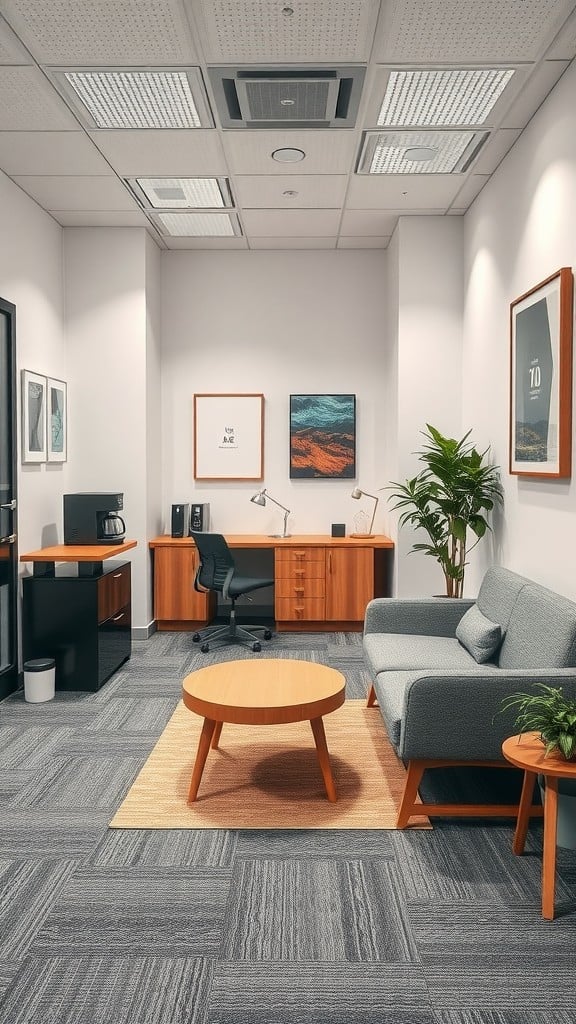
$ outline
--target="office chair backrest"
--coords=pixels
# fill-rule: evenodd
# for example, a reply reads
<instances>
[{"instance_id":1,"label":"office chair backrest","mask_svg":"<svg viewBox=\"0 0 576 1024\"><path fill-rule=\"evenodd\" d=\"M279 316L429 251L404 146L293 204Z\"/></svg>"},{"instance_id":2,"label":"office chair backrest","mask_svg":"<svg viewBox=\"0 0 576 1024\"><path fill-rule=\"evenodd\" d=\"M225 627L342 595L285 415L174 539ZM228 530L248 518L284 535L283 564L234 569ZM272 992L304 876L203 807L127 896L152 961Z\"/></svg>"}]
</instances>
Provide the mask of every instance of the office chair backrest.
<instances>
[{"instance_id":1,"label":"office chair backrest","mask_svg":"<svg viewBox=\"0 0 576 1024\"><path fill-rule=\"evenodd\" d=\"M235 568L235 564L232 554L224 537L220 534L191 531L191 535L195 541L200 557L200 566L196 578L203 588L222 592L225 584L229 580Z\"/></svg>"}]
</instances>

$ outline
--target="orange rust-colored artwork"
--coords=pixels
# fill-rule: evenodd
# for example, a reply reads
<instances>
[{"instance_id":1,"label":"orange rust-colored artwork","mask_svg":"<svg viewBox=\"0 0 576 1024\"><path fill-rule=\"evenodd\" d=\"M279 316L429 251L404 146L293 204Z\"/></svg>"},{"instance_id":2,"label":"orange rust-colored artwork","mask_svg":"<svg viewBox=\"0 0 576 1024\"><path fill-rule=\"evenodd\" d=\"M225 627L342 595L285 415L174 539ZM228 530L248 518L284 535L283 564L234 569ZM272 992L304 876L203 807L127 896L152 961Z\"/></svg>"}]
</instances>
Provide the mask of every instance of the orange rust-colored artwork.
<instances>
[{"instance_id":1,"label":"orange rust-colored artwork","mask_svg":"<svg viewBox=\"0 0 576 1024\"><path fill-rule=\"evenodd\" d=\"M355 459L355 395L346 394L290 395L290 478L329 478L352 479L356 476Z\"/></svg>"}]
</instances>

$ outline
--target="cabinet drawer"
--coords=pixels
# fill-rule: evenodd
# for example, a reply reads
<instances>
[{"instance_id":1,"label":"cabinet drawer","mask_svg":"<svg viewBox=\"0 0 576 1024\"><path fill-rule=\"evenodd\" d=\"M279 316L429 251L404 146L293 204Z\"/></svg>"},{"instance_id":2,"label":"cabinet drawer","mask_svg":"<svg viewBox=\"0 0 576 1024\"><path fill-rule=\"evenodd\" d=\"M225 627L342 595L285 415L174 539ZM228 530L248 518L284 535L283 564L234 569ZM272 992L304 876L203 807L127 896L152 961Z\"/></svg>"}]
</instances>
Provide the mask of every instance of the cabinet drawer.
<instances>
[{"instance_id":1,"label":"cabinet drawer","mask_svg":"<svg viewBox=\"0 0 576 1024\"><path fill-rule=\"evenodd\" d=\"M323 621L325 612L325 603L324 598L306 598L295 600L292 598L278 598L275 603L275 616L278 621L295 621L299 620L312 621Z\"/></svg>"},{"instance_id":2,"label":"cabinet drawer","mask_svg":"<svg viewBox=\"0 0 576 1024\"><path fill-rule=\"evenodd\" d=\"M313 563L320 563L324 568L325 562L325 548L321 547L303 547L299 548L288 548L276 549L275 556L275 562L277 575L279 569L285 570L292 566L296 566ZM287 574L283 571L283 575Z\"/></svg>"},{"instance_id":3,"label":"cabinet drawer","mask_svg":"<svg viewBox=\"0 0 576 1024\"><path fill-rule=\"evenodd\" d=\"M275 582L275 591L276 599L290 599L293 603L297 603L299 599L324 598L325 594L325 585L324 578L312 579L304 578L300 580L296 579L277 579Z\"/></svg>"},{"instance_id":4,"label":"cabinet drawer","mask_svg":"<svg viewBox=\"0 0 576 1024\"><path fill-rule=\"evenodd\" d=\"M118 612L122 608L130 604L131 596L131 567L129 563L113 571L105 574L98 581L98 622L102 623Z\"/></svg>"}]
</instances>

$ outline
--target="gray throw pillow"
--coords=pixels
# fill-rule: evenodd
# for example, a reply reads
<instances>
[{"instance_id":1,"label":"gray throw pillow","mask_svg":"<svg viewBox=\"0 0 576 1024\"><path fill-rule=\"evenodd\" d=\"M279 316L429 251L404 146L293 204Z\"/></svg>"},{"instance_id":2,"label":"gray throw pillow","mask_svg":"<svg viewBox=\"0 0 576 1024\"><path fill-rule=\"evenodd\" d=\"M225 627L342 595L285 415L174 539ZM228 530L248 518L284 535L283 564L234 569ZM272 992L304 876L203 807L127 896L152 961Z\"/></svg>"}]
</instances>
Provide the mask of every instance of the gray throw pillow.
<instances>
[{"instance_id":1,"label":"gray throw pillow","mask_svg":"<svg viewBox=\"0 0 576 1024\"><path fill-rule=\"evenodd\" d=\"M479 664L489 661L500 645L502 638L502 631L500 625L491 621L479 609L474 604L462 617L456 629L456 636L459 641Z\"/></svg>"}]
</instances>

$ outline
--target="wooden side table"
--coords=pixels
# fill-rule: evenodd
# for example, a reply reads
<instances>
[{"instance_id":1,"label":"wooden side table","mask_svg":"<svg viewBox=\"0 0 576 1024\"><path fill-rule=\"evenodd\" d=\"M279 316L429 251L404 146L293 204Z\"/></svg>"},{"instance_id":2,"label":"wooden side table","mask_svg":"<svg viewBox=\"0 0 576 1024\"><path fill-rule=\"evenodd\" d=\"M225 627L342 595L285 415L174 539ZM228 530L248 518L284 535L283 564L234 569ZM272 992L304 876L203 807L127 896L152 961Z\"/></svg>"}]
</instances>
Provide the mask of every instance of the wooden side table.
<instances>
[{"instance_id":1,"label":"wooden side table","mask_svg":"<svg viewBox=\"0 0 576 1024\"><path fill-rule=\"evenodd\" d=\"M502 746L502 752L505 758L514 765L524 770L524 778L513 845L514 854L523 854L528 826L530 808L534 787L538 774L542 774L545 780L543 859L542 876L542 916L551 921L554 917L555 873L556 867L556 844L558 797L558 778L576 778L576 762L563 759L558 753L553 752L545 757L545 747L538 734L534 732L513 736L505 740Z\"/></svg>"}]
</instances>

